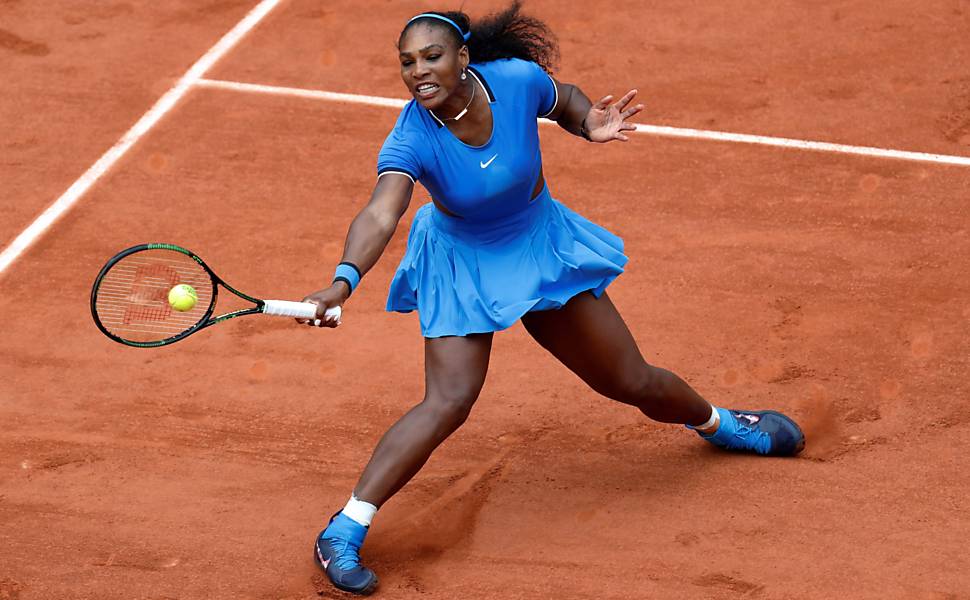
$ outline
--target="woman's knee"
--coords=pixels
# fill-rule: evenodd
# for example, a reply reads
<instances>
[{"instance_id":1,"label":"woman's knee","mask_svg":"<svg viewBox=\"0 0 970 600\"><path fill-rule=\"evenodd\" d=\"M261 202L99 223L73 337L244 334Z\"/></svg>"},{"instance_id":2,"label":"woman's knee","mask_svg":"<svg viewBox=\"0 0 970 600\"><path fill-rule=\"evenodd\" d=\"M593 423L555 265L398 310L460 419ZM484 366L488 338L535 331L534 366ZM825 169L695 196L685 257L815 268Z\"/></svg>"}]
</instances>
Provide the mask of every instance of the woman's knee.
<instances>
[{"instance_id":1,"label":"woman's knee","mask_svg":"<svg viewBox=\"0 0 970 600\"><path fill-rule=\"evenodd\" d=\"M644 363L638 368L629 370L618 377L614 384L611 397L617 400L638 407L647 412L651 406L663 401L666 394L666 371Z\"/></svg>"},{"instance_id":2,"label":"woman's knee","mask_svg":"<svg viewBox=\"0 0 970 600\"><path fill-rule=\"evenodd\" d=\"M447 434L457 429L467 420L472 408L478 397L479 389L470 387L462 388L455 388L445 391L441 390L429 391L422 403L433 423L436 430Z\"/></svg>"}]
</instances>

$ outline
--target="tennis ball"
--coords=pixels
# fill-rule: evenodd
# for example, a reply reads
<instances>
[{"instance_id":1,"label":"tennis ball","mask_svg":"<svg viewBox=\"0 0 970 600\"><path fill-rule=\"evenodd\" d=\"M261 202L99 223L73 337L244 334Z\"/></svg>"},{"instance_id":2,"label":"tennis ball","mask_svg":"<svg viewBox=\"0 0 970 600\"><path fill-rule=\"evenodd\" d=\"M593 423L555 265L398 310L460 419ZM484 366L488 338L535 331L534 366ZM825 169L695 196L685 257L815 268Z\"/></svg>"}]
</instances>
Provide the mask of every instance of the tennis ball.
<instances>
[{"instance_id":1,"label":"tennis ball","mask_svg":"<svg viewBox=\"0 0 970 600\"><path fill-rule=\"evenodd\" d=\"M196 305L198 298L196 291L192 286L185 284L180 284L171 288L168 295L168 302L173 309L180 312L184 312L192 310Z\"/></svg>"}]
</instances>

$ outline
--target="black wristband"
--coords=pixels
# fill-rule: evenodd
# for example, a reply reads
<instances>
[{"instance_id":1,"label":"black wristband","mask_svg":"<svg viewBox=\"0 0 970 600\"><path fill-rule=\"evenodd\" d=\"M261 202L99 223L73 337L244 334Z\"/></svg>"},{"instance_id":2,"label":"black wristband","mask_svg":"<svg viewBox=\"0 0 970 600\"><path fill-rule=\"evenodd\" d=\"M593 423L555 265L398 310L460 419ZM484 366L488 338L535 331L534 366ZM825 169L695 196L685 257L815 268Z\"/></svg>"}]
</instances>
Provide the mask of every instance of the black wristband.
<instances>
[{"instance_id":1,"label":"black wristband","mask_svg":"<svg viewBox=\"0 0 970 600\"><path fill-rule=\"evenodd\" d=\"M588 141L592 142L589 132L586 125L586 119L585 116L581 124L580 133L581 136Z\"/></svg>"}]
</instances>

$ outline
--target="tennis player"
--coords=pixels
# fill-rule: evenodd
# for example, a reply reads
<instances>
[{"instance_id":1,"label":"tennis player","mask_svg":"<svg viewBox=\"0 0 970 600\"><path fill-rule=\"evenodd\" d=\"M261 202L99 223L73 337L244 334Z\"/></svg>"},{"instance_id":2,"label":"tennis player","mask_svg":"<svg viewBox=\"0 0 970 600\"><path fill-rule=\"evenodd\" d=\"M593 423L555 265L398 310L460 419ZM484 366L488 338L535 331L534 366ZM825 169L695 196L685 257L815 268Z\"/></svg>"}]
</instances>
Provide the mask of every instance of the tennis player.
<instances>
[{"instance_id":1,"label":"tennis player","mask_svg":"<svg viewBox=\"0 0 970 600\"><path fill-rule=\"evenodd\" d=\"M485 381L493 334L521 320L529 335L598 393L635 407L655 421L688 425L709 442L726 449L784 456L797 454L804 446L804 436L793 420L774 411L735 411L713 406L673 373L647 364L605 290L627 263L621 239L555 200L543 175L536 118L547 117L571 134L597 144L629 140L625 133L636 128L628 120L642 110L632 89L615 103L610 95L593 104L577 86L558 82L548 74L559 53L553 35L542 22L522 14L516 1L504 11L473 23L461 12L423 13L406 22L398 43L402 79L413 98L404 108L378 155L378 180L370 200L350 225L343 257L331 286L305 297L318 304L320 319L327 308L343 304L383 253L409 203L415 183L420 181L434 200L417 210L409 235L407 249L390 286L388 311L418 311L425 344L426 391L424 398L389 429L381 439L345 507L334 516L315 542L315 559L338 589L367 595L377 587L377 576L360 563L359 551L377 510L418 472L436 448L466 420Z\"/></svg>"}]
</instances>

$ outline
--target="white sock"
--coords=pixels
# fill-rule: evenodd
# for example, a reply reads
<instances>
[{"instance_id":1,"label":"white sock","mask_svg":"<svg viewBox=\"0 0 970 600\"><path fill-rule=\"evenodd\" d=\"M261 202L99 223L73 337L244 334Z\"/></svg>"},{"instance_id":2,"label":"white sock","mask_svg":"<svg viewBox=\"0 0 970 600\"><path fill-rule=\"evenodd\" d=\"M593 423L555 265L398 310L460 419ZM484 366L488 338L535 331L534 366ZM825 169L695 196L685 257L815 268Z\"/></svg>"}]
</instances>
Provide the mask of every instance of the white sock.
<instances>
[{"instance_id":1,"label":"white sock","mask_svg":"<svg viewBox=\"0 0 970 600\"><path fill-rule=\"evenodd\" d=\"M375 505L359 500L353 494L350 499L342 511L345 516L368 528L378 509Z\"/></svg>"},{"instance_id":2,"label":"white sock","mask_svg":"<svg viewBox=\"0 0 970 600\"><path fill-rule=\"evenodd\" d=\"M710 418L705 423L695 426L691 426L692 429L699 430L703 430L708 429L714 426L715 422L717 422L719 415L715 406L711 404L711 410L712 412Z\"/></svg>"}]
</instances>

